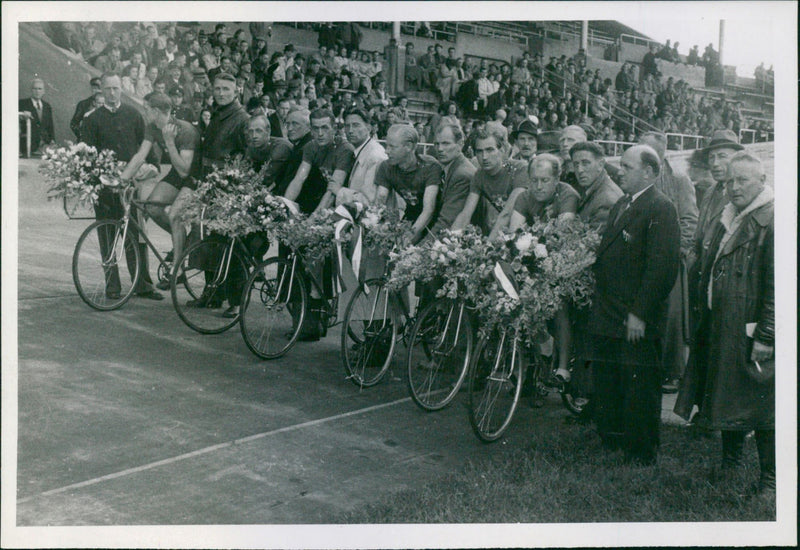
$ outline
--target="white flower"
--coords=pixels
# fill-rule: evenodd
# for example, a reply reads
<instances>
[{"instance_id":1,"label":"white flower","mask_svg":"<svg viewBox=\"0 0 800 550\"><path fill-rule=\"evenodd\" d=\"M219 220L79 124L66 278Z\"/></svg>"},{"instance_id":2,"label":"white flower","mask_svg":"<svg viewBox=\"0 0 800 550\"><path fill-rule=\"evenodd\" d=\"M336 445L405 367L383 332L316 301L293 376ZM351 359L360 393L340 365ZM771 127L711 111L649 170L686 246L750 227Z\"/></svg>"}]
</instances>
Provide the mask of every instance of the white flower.
<instances>
[{"instance_id":1,"label":"white flower","mask_svg":"<svg viewBox=\"0 0 800 550\"><path fill-rule=\"evenodd\" d=\"M534 244L534 254L536 258L548 258L548 253L547 249L545 245L541 243Z\"/></svg>"},{"instance_id":2,"label":"white flower","mask_svg":"<svg viewBox=\"0 0 800 550\"><path fill-rule=\"evenodd\" d=\"M378 213L369 211L362 217L362 223L364 227L369 228L376 228L380 221L380 217Z\"/></svg>"},{"instance_id":3,"label":"white flower","mask_svg":"<svg viewBox=\"0 0 800 550\"><path fill-rule=\"evenodd\" d=\"M523 253L529 250L533 244L533 239L532 235L526 233L519 236L515 242L515 246L517 250Z\"/></svg>"}]
</instances>

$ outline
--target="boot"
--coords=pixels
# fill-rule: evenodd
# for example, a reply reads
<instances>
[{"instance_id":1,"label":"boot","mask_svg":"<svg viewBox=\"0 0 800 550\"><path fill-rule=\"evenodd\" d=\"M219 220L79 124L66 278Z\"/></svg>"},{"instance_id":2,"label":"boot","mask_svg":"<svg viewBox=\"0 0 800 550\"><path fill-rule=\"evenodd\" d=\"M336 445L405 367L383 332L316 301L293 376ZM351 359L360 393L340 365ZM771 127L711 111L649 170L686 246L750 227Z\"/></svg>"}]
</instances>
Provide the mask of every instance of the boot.
<instances>
[{"instance_id":1,"label":"boot","mask_svg":"<svg viewBox=\"0 0 800 550\"><path fill-rule=\"evenodd\" d=\"M776 490L775 440L775 430L756 430L755 435L760 468L760 476L758 484L757 492L763 494L770 493L774 494Z\"/></svg>"},{"instance_id":2,"label":"boot","mask_svg":"<svg viewBox=\"0 0 800 550\"><path fill-rule=\"evenodd\" d=\"M721 433L722 437L722 470L730 470L738 468L742 464L743 450L746 432L742 431L727 431L723 430Z\"/></svg>"}]
</instances>

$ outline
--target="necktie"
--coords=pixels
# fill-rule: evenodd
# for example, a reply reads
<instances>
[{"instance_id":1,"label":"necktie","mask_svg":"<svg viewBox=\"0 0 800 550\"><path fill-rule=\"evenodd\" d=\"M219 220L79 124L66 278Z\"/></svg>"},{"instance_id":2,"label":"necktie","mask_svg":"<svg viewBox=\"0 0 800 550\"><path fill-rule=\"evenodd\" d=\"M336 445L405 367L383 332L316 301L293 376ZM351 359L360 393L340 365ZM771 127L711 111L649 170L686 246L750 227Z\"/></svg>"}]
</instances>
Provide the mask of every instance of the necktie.
<instances>
[{"instance_id":1,"label":"necktie","mask_svg":"<svg viewBox=\"0 0 800 550\"><path fill-rule=\"evenodd\" d=\"M629 207L631 203L632 199L631 195L626 194L619 200L620 207L615 216L614 225L618 223L623 214Z\"/></svg>"},{"instance_id":2,"label":"necktie","mask_svg":"<svg viewBox=\"0 0 800 550\"><path fill-rule=\"evenodd\" d=\"M35 108L37 113L37 117L41 120L42 112L41 102L37 99L34 103Z\"/></svg>"}]
</instances>

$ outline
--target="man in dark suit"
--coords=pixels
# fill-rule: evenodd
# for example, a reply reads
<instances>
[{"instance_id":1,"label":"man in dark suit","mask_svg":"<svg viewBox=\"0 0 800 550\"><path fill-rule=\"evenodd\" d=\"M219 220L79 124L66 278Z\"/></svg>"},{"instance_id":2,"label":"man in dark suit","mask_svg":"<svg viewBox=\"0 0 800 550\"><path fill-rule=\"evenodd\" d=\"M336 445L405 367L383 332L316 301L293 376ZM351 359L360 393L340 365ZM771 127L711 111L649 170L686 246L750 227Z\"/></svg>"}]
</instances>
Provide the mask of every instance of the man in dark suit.
<instances>
[{"instance_id":1,"label":"man in dark suit","mask_svg":"<svg viewBox=\"0 0 800 550\"><path fill-rule=\"evenodd\" d=\"M36 78L31 82L31 97L19 100L19 111L22 117L31 121L30 130L30 142L31 152L39 152L41 147L54 141L54 126L51 105L42 99L45 92L45 84L42 79ZM20 136L20 151L26 150L26 142L22 130Z\"/></svg>"},{"instance_id":2,"label":"man in dark suit","mask_svg":"<svg viewBox=\"0 0 800 550\"><path fill-rule=\"evenodd\" d=\"M268 118L271 129L271 137L282 138L288 138L288 133L286 129L286 119L291 109L291 102L288 98L284 97L279 99L276 105L277 110L269 115Z\"/></svg>"},{"instance_id":3,"label":"man in dark suit","mask_svg":"<svg viewBox=\"0 0 800 550\"><path fill-rule=\"evenodd\" d=\"M81 139L80 132L81 123L85 115L94 108L94 99L96 94L102 92L101 81L100 77L93 77L90 81L90 85L92 93L89 97L78 102L74 113L70 123L70 129L79 141Z\"/></svg>"},{"instance_id":4,"label":"man in dark suit","mask_svg":"<svg viewBox=\"0 0 800 550\"><path fill-rule=\"evenodd\" d=\"M589 323L592 346L595 416L598 431L606 449L623 449L626 461L647 465L655 463L658 445L661 403L660 344L664 329L668 296L677 276L679 261L680 232L674 205L653 186L659 174L660 161L657 154L650 146L638 145L626 150L621 159L621 188L626 194L612 209L598 250L594 271L596 283Z\"/></svg>"}]
</instances>

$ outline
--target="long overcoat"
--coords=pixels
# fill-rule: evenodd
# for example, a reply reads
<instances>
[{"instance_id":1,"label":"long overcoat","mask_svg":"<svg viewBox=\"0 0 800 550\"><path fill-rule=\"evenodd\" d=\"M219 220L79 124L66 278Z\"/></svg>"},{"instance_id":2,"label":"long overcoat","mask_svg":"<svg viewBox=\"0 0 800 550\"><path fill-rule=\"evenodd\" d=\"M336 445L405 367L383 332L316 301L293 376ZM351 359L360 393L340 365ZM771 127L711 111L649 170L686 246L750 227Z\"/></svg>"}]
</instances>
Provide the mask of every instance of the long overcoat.
<instances>
[{"instance_id":1,"label":"long overcoat","mask_svg":"<svg viewBox=\"0 0 800 550\"><path fill-rule=\"evenodd\" d=\"M755 322L754 339L765 345L774 346L774 207L771 201L751 211L724 246L718 260L714 260L725 230L721 222L716 225L710 246L698 260L699 282L692 296L693 308L702 310L700 326L696 330L689 362L675 407L675 412L688 420L694 404L699 406L697 424L714 429L735 430L774 429L775 407L775 382L758 383L747 375L745 365L751 354L753 338L746 337L747 325ZM708 311L708 285L713 276L712 309Z\"/></svg>"}]
</instances>

